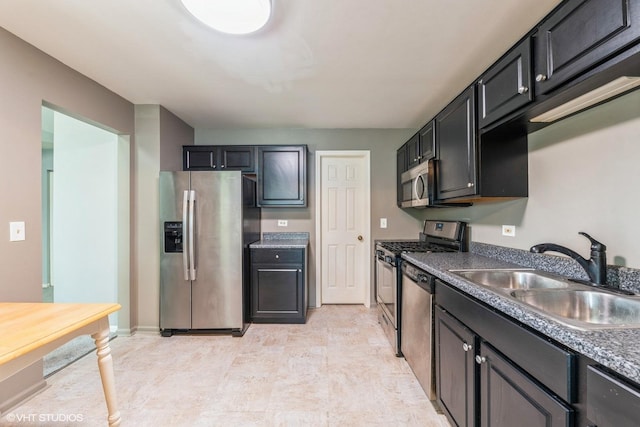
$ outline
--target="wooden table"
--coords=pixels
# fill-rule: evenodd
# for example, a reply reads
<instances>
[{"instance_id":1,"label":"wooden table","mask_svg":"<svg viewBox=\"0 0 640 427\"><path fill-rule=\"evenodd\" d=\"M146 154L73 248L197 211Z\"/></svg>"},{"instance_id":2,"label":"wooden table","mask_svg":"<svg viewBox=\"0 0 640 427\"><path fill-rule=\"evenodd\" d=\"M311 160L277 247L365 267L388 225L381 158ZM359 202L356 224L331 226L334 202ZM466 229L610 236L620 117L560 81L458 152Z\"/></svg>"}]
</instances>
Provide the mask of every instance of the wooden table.
<instances>
[{"instance_id":1,"label":"wooden table","mask_svg":"<svg viewBox=\"0 0 640 427\"><path fill-rule=\"evenodd\" d=\"M120 426L121 418L117 406L111 351L109 345L109 326L108 315L122 308L119 304L31 303L0 303L0 382L37 361L53 350L75 337L87 334L92 336L96 343L98 364L108 411L108 421L110 426Z\"/></svg>"}]
</instances>

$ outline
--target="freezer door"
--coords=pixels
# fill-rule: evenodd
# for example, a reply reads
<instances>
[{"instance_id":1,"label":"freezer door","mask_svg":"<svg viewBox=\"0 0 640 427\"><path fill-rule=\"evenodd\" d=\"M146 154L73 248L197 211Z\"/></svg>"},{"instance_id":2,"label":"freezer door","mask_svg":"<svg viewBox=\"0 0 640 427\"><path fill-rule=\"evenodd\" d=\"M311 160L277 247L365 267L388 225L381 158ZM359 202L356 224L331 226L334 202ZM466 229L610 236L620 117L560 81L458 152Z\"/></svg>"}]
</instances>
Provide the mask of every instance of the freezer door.
<instances>
[{"instance_id":1,"label":"freezer door","mask_svg":"<svg viewBox=\"0 0 640 427\"><path fill-rule=\"evenodd\" d=\"M195 195L195 228L194 232L195 264L195 279L192 283L192 329L243 329L243 270L242 257L243 253L242 240L243 217L242 200L242 173L237 171L213 172L195 171L191 173L191 189Z\"/></svg>"},{"instance_id":2,"label":"freezer door","mask_svg":"<svg viewBox=\"0 0 640 427\"><path fill-rule=\"evenodd\" d=\"M159 177L160 221L161 235L160 250L160 329L191 329L191 282L188 276L187 237L185 202L185 195L188 195L189 185L189 172L161 172ZM167 242L166 239L176 239L177 234L181 234L182 242ZM177 230L174 236L167 230L171 229ZM179 224L183 224L181 230Z\"/></svg>"}]
</instances>

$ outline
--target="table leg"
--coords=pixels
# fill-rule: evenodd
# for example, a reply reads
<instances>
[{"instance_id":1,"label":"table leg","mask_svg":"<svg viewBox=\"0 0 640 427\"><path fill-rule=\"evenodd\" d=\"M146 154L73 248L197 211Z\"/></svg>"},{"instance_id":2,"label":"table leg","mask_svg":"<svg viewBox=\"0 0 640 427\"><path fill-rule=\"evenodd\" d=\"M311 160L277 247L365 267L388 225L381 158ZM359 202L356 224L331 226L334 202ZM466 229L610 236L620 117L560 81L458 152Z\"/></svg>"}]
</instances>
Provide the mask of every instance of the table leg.
<instances>
[{"instance_id":1,"label":"table leg","mask_svg":"<svg viewBox=\"0 0 640 427\"><path fill-rule=\"evenodd\" d=\"M111 351L109 344L109 336L110 332L108 320L106 316L101 322L101 326L99 331L91 335L95 342L97 350L96 349L100 374L108 411L108 418L109 426L119 426L121 422L120 413L117 408L117 401L115 389L115 384Z\"/></svg>"}]
</instances>

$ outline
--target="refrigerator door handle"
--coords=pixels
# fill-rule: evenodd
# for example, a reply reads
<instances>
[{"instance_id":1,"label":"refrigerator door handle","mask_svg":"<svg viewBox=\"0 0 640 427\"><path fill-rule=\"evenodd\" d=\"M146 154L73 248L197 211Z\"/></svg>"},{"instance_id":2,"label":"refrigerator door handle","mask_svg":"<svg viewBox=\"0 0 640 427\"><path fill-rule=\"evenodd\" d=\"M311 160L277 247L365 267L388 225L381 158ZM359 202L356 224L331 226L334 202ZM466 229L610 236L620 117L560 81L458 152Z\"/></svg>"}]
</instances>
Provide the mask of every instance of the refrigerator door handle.
<instances>
[{"instance_id":1,"label":"refrigerator door handle","mask_svg":"<svg viewBox=\"0 0 640 427\"><path fill-rule=\"evenodd\" d=\"M195 257L195 201L196 193L194 189L189 192L189 224L188 222L189 230L188 229L189 237L189 262L190 280L196 280Z\"/></svg>"},{"instance_id":2,"label":"refrigerator door handle","mask_svg":"<svg viewBox=\"0 0 640 427\"><path fill-rule=\"evenodd\" d=\"M188 262L189 254L186 240L187 236L186 230L188 217L188 204L189 194L188 190L184 190L183 195L183 210L182 208L183 216L182 228L183 244L183 252L182 250L184 280L189 282L189 273L188 269L189 261Z\"/></svg>"}]
</instances>

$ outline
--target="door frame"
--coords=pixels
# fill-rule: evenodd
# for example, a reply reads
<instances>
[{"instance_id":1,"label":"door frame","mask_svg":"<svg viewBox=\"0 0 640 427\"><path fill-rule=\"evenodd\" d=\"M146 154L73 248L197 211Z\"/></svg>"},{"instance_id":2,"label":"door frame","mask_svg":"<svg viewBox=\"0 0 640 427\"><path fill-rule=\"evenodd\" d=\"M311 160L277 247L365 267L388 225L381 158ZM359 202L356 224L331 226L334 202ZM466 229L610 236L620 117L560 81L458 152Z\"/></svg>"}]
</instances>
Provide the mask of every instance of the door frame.
<instances>
[{"instance_id":1,"label":"door frame","mask_svg":"<svg viewBox=\"0 0 640 427\"><path fill-rule=\"evenodd\" d=\"M371 308L371 303L372 289L373 285L371 279L371 250L372 246L371 237L371 199L370 150L319 150L315 152L315 229L316 243L315 247L316 257L315 273L316 301L316 307L319 308L322 304L322 238L322 201L321 197L322 193L322 160L325 158L335 157L348 158L353 157L365 159L365 188L364 201L365 221L363 234L365 249L364 266L365 270L363 279L365 283L369 283L369 286L365 286L365 294L363 303L367 308Z\"/></svg>"}]
</instances>

